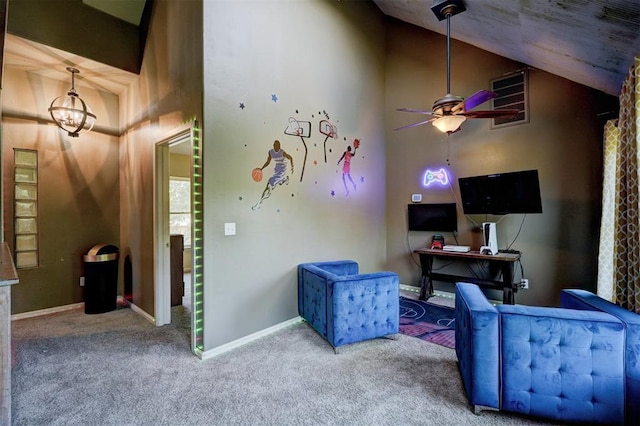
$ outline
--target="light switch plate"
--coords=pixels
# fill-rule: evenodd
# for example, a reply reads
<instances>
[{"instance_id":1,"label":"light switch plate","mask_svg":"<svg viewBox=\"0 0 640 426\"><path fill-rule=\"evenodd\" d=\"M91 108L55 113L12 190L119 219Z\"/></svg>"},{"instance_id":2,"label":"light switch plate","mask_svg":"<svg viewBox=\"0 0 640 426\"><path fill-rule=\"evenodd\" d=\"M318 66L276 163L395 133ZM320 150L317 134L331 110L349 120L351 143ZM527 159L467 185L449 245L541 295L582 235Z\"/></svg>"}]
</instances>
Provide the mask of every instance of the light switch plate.
<instances>
[{"instance_id":1,"label":"light switch plate","mask_svg":"<svg viewBox=\"0 0 640 426\"><path fill-rule=\"evenodd\" d=\"M224 226L224 234L225 236L229 236L236 235L236 223L225 223Z\"/></svg>"}]
</instances>

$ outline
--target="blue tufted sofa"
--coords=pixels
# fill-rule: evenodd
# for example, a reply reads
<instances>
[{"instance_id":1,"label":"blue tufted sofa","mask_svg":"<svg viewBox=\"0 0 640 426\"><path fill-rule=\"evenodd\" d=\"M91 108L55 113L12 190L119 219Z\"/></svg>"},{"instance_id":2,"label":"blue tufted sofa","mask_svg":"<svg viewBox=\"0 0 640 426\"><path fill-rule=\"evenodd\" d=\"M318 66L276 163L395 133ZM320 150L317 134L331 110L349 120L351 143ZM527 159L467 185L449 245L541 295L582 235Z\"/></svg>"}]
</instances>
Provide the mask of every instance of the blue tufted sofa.
<instances>
[{"instance_id":1,"label":"blue tufted sofa","mask_svg":"<svg viewBox=\"0 0 640 426\"><path fill-rule=\"evenodd\" d=\"M626 394L625 399L626 424L640 425L640 315L629 311L606 300L588 291L576 289L568 289L561 292L561 303L566 306L575 309L600 311L608 313L616 317L622 321L626 329L625 356Z\"/></svg>"},{"instance_id":2,"label":"blue tufted sofa","mask_svg":"<svg viewBox=\"0 0 640 426\"><path fill-rule=\"evenodd\" d=\"M329 262L306 263L298 265L298 310L300 315L321 335L329 342L337 353L339 347L352 343L374 338L395 334L399 332L399 276L392 272L377 272L365 274L359 274L357 263L348 259Z\"/></svg>"},{"instance_id":3,"label":"blue tufted sofa","mask_svg":"<svg viewBox=\"0 0 640 426\"><path fill-rule=\"evenodd\" d=\"M625 368L624 354L626 334L624 324L613 315L589 310L568 309L561 304L561 308L535 307L516 305L491 305L477 285L457 282L455 304L456 336L456 352L462 379L468 398L476 411L487 408L510 411L562 421L611 424L624 422Z\"/></svg>"}]
</instances>

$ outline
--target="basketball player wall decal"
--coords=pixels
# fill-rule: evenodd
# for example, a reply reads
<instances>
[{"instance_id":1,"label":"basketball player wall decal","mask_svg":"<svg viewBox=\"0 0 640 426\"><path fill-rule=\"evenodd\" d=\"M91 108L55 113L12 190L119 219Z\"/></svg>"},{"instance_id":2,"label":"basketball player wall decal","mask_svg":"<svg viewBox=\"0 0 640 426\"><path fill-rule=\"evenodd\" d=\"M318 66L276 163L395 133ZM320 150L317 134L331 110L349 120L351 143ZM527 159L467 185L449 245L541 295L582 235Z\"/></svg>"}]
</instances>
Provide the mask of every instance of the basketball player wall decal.
<instances>
[{"instance_id":1,"label":"basketball player wall decal","mask_svg":"<svg viewBox=\"0 0 640 426\"><path fill-rule=\"evenodd\" d=\"M299 182L303 182L307 163L310 157L314 172L314 185L323 184L334 185L334 167L328 166L321 166L323 156L325 165L329 160L329 156L334 158L331 162L337 166L335 173L339 175L347 198L359 185L364 184L364 176L360 176L358 186L352 175L352 163L357 151L360 159L365 157L360 154L361 138L353 138L350 144L346 136L342 138L346 148L334 151L326 145L329 139L338 140L338 127L332 123L326 110L320 110L317 115L311 114L317 134L312 135L312 122L298 119L294 116L289 116L284 131L284 135L298 137L303 145L302 149L292 149L290 139L274 140L265 160L261 166L252 168L250 172L252 182L261 183L266 179L260 198L251 208L255 211L260 210L264 201L269 198L277 187L284 185L296 184L294 178L294 162L300 173ZM332 198L337 195L335 190L330 187L326 189ZM324 140L315 142L316 136L324 136ZM303 151L302 159L297 152ZM274 168L269 176L270 166ZM293 198L296 189L290 194ZM301 114L296 108L295 113ZM339 124L341 120L335 120ZM326 168L326 172L321 171Z\"/></svg>"}]
</instances>

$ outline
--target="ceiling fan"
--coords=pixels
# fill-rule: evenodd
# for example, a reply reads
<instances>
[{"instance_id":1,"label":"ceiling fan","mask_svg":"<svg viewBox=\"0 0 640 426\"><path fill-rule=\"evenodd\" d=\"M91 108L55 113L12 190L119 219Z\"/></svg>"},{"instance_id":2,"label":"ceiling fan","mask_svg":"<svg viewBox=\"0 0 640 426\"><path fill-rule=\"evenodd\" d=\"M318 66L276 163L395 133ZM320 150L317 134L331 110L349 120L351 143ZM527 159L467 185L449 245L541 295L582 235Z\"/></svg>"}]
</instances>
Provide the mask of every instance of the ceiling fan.
<instances>
[{"instance_id":1,"label":"ceiling fan","mask_svg":"<svg viewBox=\"0 0 640 426\"><path fill-rule=\"evenodd\" d=\"M494 92L486 90L480 90L467 98L451 95L450 84L450 18L455 15L466 10L462 0L447 0L441 1L435 0L435 4L431 8L433 12L440 21L447 19L447 92L444 97L435 101L431 111L406 108L400 108L398 111L422 114L433 117L423 121L398 128L393 130L400 130L419 126L425 124L430 123L444 133L450 134L459 131L462 123L468 118L488 118L511 117L518 113L518 109L507 109L476 111L471 110L498 95Z\"/></svg>"}]
</instances>

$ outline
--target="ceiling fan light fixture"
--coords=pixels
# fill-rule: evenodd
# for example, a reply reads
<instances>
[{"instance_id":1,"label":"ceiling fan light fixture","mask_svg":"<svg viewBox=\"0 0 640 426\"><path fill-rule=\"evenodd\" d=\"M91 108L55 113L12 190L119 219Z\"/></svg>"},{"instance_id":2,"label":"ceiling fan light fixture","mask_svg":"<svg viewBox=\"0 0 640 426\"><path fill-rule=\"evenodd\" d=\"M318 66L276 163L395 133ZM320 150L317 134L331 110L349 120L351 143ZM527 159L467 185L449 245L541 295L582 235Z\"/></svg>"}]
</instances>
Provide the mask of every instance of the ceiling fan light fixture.
<instances>
[{"instance_id":1,"label":"ceiling fan light fixture","mask_svg":"<svg viewBox=\"0 0 640 426\"><path fill-rule=\"evenodd\" d=\"M447 21L446 43L446 75L447 91L444 97L435 101L431 111L418 110L406 108L399 109L399 111L418 113L435 117L395 129L394 130L416 127L430 122L441 132L449 134L456 132L467 118L495 118L515 115L519 111L503 109L499 110L483 111L473 110L478 106L491 99L496 97L496 93L485 90L481 90L466 98L451 95L450 79L451 75L450 62L451 39L450 18L466 10L463 0L434 0L432 10L438 19Z\"/></svg>"},{"instance_id":2,"label":"ceiling fan light fixture","mask_svg":"<svg viewBox=\"0 0 640 426\"><path fill-rule=\"evenodd\" d=\"M462 124L466 120L466 116L456 115L445 115L436 119L432 121L432 125L436 127L439 130L444 133L450 134L458 130Z\"/></svg>"},{"instance_id":3,"label":"ceiling fan light fixture","mask_svg":"<svg viewBox=\"0 0 640 426\"><path fill-rule=\"evenodd\" d=\"M66 131L70 137L78 137L80 133L88 133L93 127L97 117L80 97L75 90L75 74L80 72L75 68L67 66L66 70L72 73L72 83L71 88L66 96L59 96L52 101L48 110L53 120L58 127Z\"/></svg>"}]
</instances>

